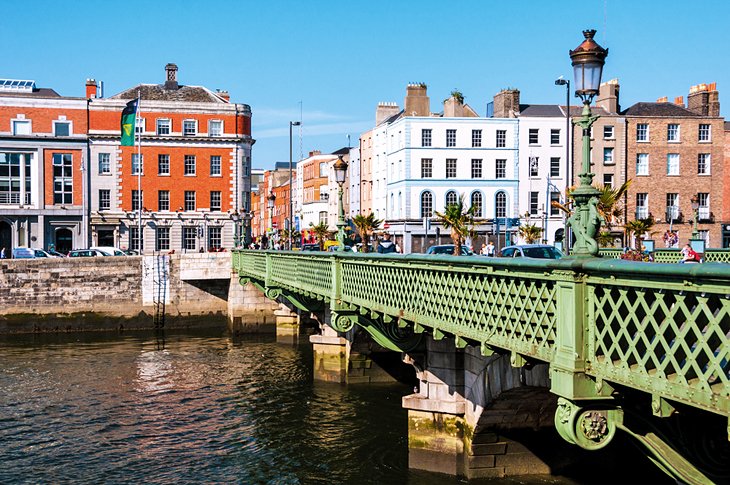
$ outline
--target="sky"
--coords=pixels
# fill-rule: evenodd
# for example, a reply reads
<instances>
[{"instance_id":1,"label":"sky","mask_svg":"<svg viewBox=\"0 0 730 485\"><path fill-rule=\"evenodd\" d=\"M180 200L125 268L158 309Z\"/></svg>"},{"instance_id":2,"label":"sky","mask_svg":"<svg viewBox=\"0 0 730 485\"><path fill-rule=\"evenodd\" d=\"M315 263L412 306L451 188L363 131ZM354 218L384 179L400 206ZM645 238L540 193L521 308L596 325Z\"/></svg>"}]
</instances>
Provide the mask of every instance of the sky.
<instances>
[{"instance_id":1,"label":"sky","mask_svg":"<svg viewBox=\"0 0 730 485\"><path fill-rule=\"evenodd\" d=\"M373 127L377 102L395 102L402 107L407 83L427 83L433 113L442 111L441 103L456 88L464 94L466 102L484 117L487 103L503 88L519 88L522 103L551 104L565 103L565 87L553 84L558 76L573 77L568 52L583 41L583 29L597 29L596 41L609 49L603 80L618 78L621 86L620 103L625 108L636 102L686 96L692 84L717 82L723 117L730 113L730 69L726 31L730 14L729 1L544 0L404 1L395 0L337 1L222 0L218 1L37 1L0 0L2 13L0 78L36 80L36 86L52 88L64 96L83 96L86 78L102 79L107 97L140 83L163 83L165 63L177 63L179 83L228 90L232 100L252 107L253 167L267 169L289 160L289 121L302 121L301 133L293 127L293 161L315 149L327 154L348 145L356 145L359 134Z\"/></svg>"}]
</instances>

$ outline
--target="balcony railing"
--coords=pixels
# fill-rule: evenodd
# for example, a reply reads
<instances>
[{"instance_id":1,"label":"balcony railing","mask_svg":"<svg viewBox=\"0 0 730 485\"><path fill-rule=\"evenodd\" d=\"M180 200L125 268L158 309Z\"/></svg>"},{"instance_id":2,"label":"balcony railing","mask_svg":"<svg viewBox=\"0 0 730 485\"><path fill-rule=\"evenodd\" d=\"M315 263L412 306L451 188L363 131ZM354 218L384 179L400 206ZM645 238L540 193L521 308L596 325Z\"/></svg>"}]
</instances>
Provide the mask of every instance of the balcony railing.
<instances>
[{"instance_id":1,"label":"balcony railing","mask_svg":"<svg viewBox=\"0 0 730 485\"><path fill-rule=\"evenodd\" d=\"M12 192L14 193L0 193L0 204L20 204L20 193ZM30 194L25 194L28 195Z\"/></svg>"}]
</instances>

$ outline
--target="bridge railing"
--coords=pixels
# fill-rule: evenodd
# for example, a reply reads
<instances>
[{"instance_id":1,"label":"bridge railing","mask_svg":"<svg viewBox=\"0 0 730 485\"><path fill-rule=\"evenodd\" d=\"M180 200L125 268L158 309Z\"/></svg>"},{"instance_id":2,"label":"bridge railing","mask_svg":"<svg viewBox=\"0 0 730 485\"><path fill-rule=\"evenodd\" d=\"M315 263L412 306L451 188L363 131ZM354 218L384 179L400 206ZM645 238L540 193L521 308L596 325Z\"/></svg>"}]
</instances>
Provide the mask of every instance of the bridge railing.
<instances>
[{"instance_id":1,"label":"bridge railing","mask_svg":"<svg viewBox=\"0 0 730 485\"><path fill-rule=\"evenodd\" d=\"M329 301L333 309L343 309L388 318L392 325L406 324L431 330L434 336L450 333L460 340L481 344L483 349L505 349L518 358L535 359L550 363L553 370L553 391L567 397L578 397L567 375L585 374L610 385L621 385L650 393L655 400L673 400L728 416L730 413L730 265L664 265L597 258L585 260L564 259L555 261L499 258L408 255L346 254L249 251L236 251L232 261L239 274L268 287Z\"/></svg>"},{"instance_id":2,"label":"bridge railing","mask_svg":"<svg viewBox=\"0 0 730 485\"><path fill-rule=\"evenodd\" d=\"M661 263L677 263L681 261L681 254L679 249L667 248L662 248L653 250L654 262ZM730 249L707 249L703 256L705 262L713 262L730 263ZM601 248L600 253L603 258L620 259L625 250L618 248Z\"/></svg>"}]
</instances>

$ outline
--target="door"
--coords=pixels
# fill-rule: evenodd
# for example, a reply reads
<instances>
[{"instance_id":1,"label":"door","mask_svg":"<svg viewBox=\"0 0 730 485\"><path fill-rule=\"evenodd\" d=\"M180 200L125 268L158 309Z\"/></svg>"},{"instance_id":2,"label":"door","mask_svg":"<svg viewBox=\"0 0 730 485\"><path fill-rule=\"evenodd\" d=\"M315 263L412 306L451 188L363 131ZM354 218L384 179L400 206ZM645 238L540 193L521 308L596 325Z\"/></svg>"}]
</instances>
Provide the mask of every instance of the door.
<instances>
[{"instance_id":1,"label":"door","mask_svg":"<svg viewBox=\"0 0 730 485\"><path fill-rule=\"evenodd\" d=\"M71 230L65 228L61 228L56 230L55 237L55 249L60 252L65 254L73 249L73 235Z\"/></svg>"},{"instance_id":2,"label":"door","mask_svg":"<svg viewBox=\"0 0 730 485\"><path fill-rule=\"evenodd\" d=\"M5 258L11 258L12 252L12 228L10 224L4 221L0 221L0 249L4 248L4 252Z\"/></svg>"}]
</instances>

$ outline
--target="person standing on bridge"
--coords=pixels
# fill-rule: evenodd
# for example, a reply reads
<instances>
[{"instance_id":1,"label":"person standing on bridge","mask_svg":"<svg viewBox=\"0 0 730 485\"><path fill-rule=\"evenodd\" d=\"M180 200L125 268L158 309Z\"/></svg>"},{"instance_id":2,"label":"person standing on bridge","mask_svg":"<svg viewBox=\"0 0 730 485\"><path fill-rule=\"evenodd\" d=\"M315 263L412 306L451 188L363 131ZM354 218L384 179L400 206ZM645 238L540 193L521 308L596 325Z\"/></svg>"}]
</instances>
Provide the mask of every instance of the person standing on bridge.
<instances>
[{"instance_id":1,"label":"person standing on bridge","mask_svg":"<svg viewBox=\"0 0 730 485\"><path fill-rule=\"evenodd\" d=\"M377 252L381 254L393 253L396 252L396 246L390 239L390 234L386 232L383 236L383 240L380 241L377 247Z\"/></svg>"}]
</instances>

